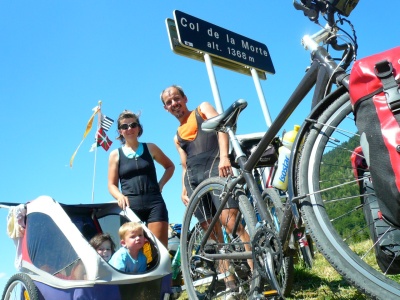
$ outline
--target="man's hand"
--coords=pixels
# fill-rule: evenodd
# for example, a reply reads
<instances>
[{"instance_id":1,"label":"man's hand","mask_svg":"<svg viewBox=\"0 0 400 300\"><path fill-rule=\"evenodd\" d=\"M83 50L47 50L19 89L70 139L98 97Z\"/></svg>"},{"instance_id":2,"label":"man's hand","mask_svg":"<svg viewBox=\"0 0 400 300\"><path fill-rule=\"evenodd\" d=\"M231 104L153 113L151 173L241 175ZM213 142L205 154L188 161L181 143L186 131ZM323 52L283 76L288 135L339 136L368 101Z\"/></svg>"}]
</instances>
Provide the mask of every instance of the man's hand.
<instances>
[{"instance_id":1,"label":"man's hand","mask_svg":"<svg viewBox=\"0 0 400 300\"><path fill-rule=\"evenodd\" d=\"M232 170L230 161L228 157L229 156L221 156L220 158L220 162L218 167L219 169L219 176L222 177L227 177L232 174Z\"/></svg>"},{"instance_id":2,"label":"man's hand","mask_svg":"<svg viewBox=\"0 0 400 300\"><path fill-rule=\"evenodd\" d=\"M182 201L185 206L187 206L189 202L189 197L186 195L182 195L181 198Z\"/></svg>"}]
</instances>

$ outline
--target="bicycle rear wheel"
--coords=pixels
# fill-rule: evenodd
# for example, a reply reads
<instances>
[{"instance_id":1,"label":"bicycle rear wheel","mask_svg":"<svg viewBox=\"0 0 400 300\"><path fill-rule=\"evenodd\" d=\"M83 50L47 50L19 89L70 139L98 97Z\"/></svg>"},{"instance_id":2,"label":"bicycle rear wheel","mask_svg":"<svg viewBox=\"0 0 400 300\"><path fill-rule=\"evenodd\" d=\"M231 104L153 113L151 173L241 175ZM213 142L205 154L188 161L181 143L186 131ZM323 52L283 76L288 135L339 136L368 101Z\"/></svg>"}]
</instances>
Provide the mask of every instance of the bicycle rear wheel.
<instances>
[{"instance_id":1,"label":"bicycle rear wheel","mask_svg":"<svg viewBox=\"0 0 400 300\"><path fill-rule=\"evenodd\" d=\"M308 195L301 202L301 208L305 222L311 231L313 239L324 256L341 275L362 292L374 298L381 299L398 299L400 295L400 275L387 275L386 271L379 268L374 251L374 246L371 229L369 204L367 200L368 196L359 184L354 172L359 170L353 169L350 158L354 151L360 144L348 94L346 93L333 102L314 122L310 122L299 157L298 167L296 171L297 186L299 195Z\"/></svg>"},{"instance_id":2,"label":"bicycle rear wheel","mask_svg":"<svg viewBox=\"0 0 400 300\"><path fill-rule=\"evenodd\" d=\"M245 299L258 295L262 292L262 278L257 272L252 270L252 259L244 255L245 251L251 250L250 242L254 234L256 223L254 211L247 197L240 191L235 191L234 197L238 203L239 209L224 209L226 218L220 218L205 246L201 248L201 243L210 220L200 223L193 213L197 212L197 216L205 211L206 206L213 203L209 200L210 194L219 195L224 192L225 180L216 177L205 180L197 187L190 199L182 225L182 233L189 233L181 235L181 247L182 271L186 290L190 299L228 299L231 295ZM234 223L239 227L232 232L226 232L228 220ZM227 255L224 259L209 256L220 254ZM230 254L235 257L228 258ZM202 216L207 220L207 216Z\"/></svg>"}]
</instances>

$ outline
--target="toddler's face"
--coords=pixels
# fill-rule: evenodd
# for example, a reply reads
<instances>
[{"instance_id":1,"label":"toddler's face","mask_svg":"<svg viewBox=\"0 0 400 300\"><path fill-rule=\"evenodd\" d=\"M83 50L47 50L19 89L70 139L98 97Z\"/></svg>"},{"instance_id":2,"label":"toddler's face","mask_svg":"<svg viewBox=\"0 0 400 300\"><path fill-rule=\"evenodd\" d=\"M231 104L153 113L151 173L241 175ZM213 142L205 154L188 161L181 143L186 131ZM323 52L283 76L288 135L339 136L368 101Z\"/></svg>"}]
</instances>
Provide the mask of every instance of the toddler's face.
<instances>
[{"instance_id":1,"label":"toddler's face","mask_svg":"<svg viewBox=\"0 0 400 300\"><path fill-rule=\"evenodd\" d=\"M134 249L140 249L143 247L145 240L145 238L142 230L129 230L125 235L125 240L124 238L125 245L129 250Z\"/></svg>"},{"instance_id":2,"label":"toddler's face","mask_svg":"<svg viewBox=\"0 0 400 300\"><path fill-rule=\"evenodd\" d=\"M110 259L112 254L111 251L111 242L109 241L104 241L96 250L101 257L106 261L108 262Z\"/></svg>"}]
</instances>

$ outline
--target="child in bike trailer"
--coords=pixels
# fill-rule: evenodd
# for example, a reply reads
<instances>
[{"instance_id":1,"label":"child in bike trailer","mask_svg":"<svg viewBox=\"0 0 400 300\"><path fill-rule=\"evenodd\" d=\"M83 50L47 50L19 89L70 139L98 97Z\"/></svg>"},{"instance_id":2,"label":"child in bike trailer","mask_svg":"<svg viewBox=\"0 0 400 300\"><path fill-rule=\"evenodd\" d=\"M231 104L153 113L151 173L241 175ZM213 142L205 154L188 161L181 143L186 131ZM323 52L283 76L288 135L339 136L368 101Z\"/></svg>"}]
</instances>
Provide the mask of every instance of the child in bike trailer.
<instances>
[{"instance_id":1,"label":"child in bike trailer","mask_svg":"<svg viewBox=\"0 0 400 300\"><path fill-rule=\"evenodd\" d=\"M115 244L110 235L111 234L105 233L97 233L89 242L90 244L103 259L108 262L111 258L115 251Z\"/></svg>"},{"instance_id":2,"label":"child in bike trailer","mask_svg":"<svg viewBox=\"0 0 400 300\"><path fill-rule=\"evenodd\" d=\"M128 273L139 274L144 273L147 269L147 258L143 252L143 247L145 243L145 238L142 226L139 222L127 222L120 227L119 232L120 242L122 246L118 251L114 253L109 262L113 267L121 271Z\"/></svg>"}]
</instances>

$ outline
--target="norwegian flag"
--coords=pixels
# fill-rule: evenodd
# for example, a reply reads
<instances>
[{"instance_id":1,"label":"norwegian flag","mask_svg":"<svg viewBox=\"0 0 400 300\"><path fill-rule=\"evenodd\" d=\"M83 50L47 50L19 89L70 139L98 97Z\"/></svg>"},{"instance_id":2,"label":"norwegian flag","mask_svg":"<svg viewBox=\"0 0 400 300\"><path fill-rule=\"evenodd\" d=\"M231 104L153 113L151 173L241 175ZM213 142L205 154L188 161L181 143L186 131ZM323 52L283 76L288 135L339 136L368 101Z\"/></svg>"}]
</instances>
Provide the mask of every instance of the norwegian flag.
<instances>
[{"instance_id":1,"label":"norwegian flag","mask_svg":"<svg viewBox=\"0 0 400 300\"><path fill-rule=\"evenodd\" d=\"M107 136L103 128L99 128L99 129L96 136L97 142L97 146L102 146L107 152L110 147L112 143Z\"/></svg>"},{"instance_id":2,"label":"norwegian flag","mask_svg":"<svg viewBox=\"0 0 400 300\"><path fill-rule=\"evenodd\" d=\"M108 131L113 123L115 121L110 118L102 114L101 117L101 128L102 128L106 131Z\"/></svg>"}]
</instances>

